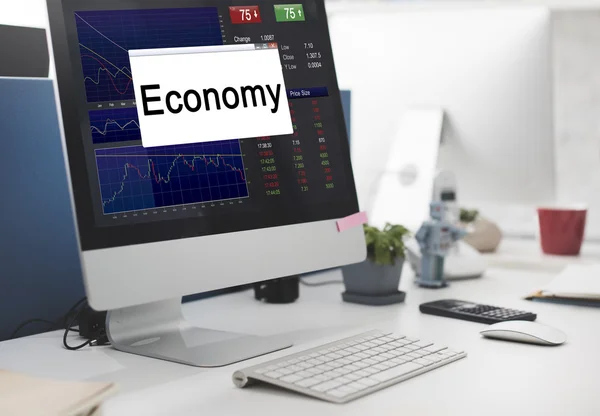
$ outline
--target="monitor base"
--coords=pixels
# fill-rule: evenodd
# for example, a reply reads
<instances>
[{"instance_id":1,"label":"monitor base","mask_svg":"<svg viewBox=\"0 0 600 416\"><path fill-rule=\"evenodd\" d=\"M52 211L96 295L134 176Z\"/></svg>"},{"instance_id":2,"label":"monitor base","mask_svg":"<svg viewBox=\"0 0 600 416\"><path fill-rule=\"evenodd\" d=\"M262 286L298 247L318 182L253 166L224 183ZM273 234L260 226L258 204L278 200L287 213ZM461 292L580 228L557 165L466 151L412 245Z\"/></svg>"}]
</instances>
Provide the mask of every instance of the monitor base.
<instances>
[{"instance_id":1,"label":"monitor base","mask_svg":"<svg viewBox=\"0 0 600 416\"><path fill-rule=\"evenodd\" d=\"M125 352L200 367L217 367L231 364L289 347L293 344L279 336L261 337L193 327L183 318L181 308L181 299L174 299L108 311L106 325L107 335L114 349Z\"/></svg>"}]
</instances>

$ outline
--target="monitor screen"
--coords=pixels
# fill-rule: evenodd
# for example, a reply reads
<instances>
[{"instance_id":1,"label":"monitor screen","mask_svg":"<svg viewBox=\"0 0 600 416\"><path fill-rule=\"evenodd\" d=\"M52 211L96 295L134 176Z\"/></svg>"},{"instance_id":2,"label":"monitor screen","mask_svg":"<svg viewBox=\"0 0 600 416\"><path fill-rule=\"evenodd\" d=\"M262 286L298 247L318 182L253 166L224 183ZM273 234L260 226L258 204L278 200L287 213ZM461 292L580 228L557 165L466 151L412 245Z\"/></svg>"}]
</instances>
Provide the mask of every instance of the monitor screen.
<instances>
[{"instance_id":1,"label":"monitor screen","mask_svg":"<svg viewBox=\"0 0 600 416\"><path fill-rule=\"evenodd\" d=\"M323 0L307 0L302 3L286 4L280 0L242 2L235 0L49 0L49 13L68 157L82 248L87 250L288 225L339 218L358 211L345 124L335 73ZM195 47L242 44L278 49L294 134L150 147L143 147L134 91L129 50ZM266 256L269 242L265 241Z\"/></svg>"}]
</instances>

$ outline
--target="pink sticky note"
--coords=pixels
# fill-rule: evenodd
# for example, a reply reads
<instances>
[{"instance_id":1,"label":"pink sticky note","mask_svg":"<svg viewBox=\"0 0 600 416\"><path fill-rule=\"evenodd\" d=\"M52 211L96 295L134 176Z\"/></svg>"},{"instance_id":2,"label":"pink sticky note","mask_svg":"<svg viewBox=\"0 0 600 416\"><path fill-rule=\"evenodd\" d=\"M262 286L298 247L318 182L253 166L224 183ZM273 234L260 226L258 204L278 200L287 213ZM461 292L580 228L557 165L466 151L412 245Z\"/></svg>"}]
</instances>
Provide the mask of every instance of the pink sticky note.
<instances>
[{"instance_id":1,"label":"pink sticky note","mask_svg":"<svg viewBox=\"0 0 600 416\"><path fill-rule=\"evenodd\" d=\"M368 221L366 212L359 212L336 221L337 224L338 232L342 232L348 229L360 226L367 223Z\"/></svg>"}]
</instances>

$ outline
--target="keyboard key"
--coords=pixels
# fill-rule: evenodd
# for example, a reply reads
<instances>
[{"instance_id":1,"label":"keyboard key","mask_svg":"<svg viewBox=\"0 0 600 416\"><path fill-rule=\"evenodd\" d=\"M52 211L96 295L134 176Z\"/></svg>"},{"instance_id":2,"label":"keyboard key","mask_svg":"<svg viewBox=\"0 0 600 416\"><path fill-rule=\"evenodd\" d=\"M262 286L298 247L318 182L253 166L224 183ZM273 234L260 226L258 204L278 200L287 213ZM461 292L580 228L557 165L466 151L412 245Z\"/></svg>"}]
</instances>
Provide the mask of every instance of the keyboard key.
<instances>
[{"instance_id":1,"label":"keyboard key","mask_svg":"<svg viewBox=\"0 0 600 416\"><path fill-rule=\"evenodd\" d=\"M423 340L419 340L419 341L413 343L412 345L414 345L423 348L428 346L433 345L433 342L431 342Z\"/></svg>"},{"instance_id":2,"label":"keyboard key","mask_svg":"<svg viewBox=\"0 0 600 416\"><path fill-rule=\"evenodd\" d=\"M258 374L263 374L269 371L267 368L263 367L264 368L260 368L253 371Z\"/></svg>"},{"instance_id":3,"label":"keyboard key","mask_svg":"<svg viewBox=\"0 0 600 416\"><path fill-rule=\"evenodd\" d=\"M328 358L332 360L336 360L340 358L342 358L342 356L336 353L330 353L326 355L325 354L325 358Z\"/></svg>"},{"instance_id":4,"label":"keyboard key","mask_svg":"<svg viewBox=\"0 0 600 416\"><path fill-rule=\"evenodd\" d=\"M381 371L388 369L389 367L384 365L380 363L373 366L371 367L374 369Z\"/></svg>"},{"instance_id":5,"label":"keyboard key","mask_svg":"<svg viewBox=\"0 0 600 416\"><path fill-rule=\"evenodd\" d=\"M330 371L334 369L332 366L331 366L327 364L322 364L315 367L314 368L321 370L323 371L321 372Z\"/></svg>"},{"instance_id":6,"label":"keyboard key","mask_svg":"<svg viewBox=\"0 0 600 416\"><path fill-rule=\"evenodd\" d=\"M343 376L335 379L335 381L337 381L341 383L342 384L347 384L352 382L354 381L350 379L345 376Z\"/></svg>"},{"instance_id":7,"label":"keyboard key","mask_svg":"<svg viewBox=\"0 0 600 416\"><path fill-rule=\"evenodd\" d=\"M367 358L367 359L362 360L362 362L367 364L370 365L374 365L379 363L379 361L377 361L371 358Z\"/></svg>"},{"instance_id":8,"label":"keyboard key","mask_svg":"<svg viewBox=\"0 0 600 416\"><path fill-rule=\"evenodd\" d=\"M419 364L423 366L433 365L433 362L422 358L420 358L413 361L411 362L414 363Z\"/></svg>"},{"instance_id":9,"label":"keyboard key","mask_svg":"<svg viewBox=\"0 0 600 416\"><path fill-rule=\"evenodd\" d=\"M334 370L332 371L328 371L330 372L323 373L323 376L327 377L329 379L334 379L339 377L343 375L341 373Z\"/></svg>"},{"instance_id":10,"label":"keyboard key","mask_svg":"<svg viewBox=\"0 0 600 416\"><path fill-rule=\"evenodd\" d=\"M294 374L300 377L305 378L313 377L315 375L307 371L301 371Z\"/></svg>"},{"instance_id":11,"label":"keyboard key","mask_svg":"<svg viewBox=\"0 0 600 416\"><path fill-rule=\"evenodd\" d=\"M350 353L353 354L360 352L360 350L354 347L349 347L344 350Z\"/></svg>"},{"instance_id":12,"label":"keyboard key","mask_svg":"<svg viewBox=\"0 0 600 416\"><path fill-rule=\"evenodd\" d=\"M407 374L417 370L423 367L422 365L412 362L408 362L400 365L372 375L371 374L370 379L380 382L388 381L393 379Z\"/></svg>"},{"instance_id":13,"label":"keyboard key","mask_svg":"<svg viewBox=\"0 0 600 416\"><path fill-rule=\"evenodd\" d=\"M294 372L301 371L303 370L303 368L299 366L295 365L291 365L293 366L286 367L290 370ZM280 370L275 370L278 371Z\"/></svg>"},{"instance_id":14,"label":"keyboard key","mask_svg":"<svg viewBox=\"0 0 600 416\"><path fill-rule=\"evenodd\" d=\"M289 375L294 373L294 371L289 369L290 368L281 368L276 371L284 375Z\"/></svg>"},{"instance_id":15,"label":"keyboard key","mask_svg":"<svg viewBox=\"0 0 600 416\"><path fill-rule=\"evenodd\" d=\"M316 366L324 363L324 361L320 359L318 359L312 358L314 359L307 360L306 363L312 365Z\"/></svg>"},{"instance_id":16,"label":"keyboard key","mask_svg":"<svg viewBox=\"0 0 600 416\"><path fill-rule=\"evenodd\" d=\"M352 365L354 365L362 369L370 367L371 365L363 361L358 361L360 362L356 362Z\"/></svg>"},{"instance_id":17,"label":"keyboard key","mask_svg":"<svg viewBox=\"0 0 600 416\"><path fill-rule=\"evenodd\" d=\"M347 385L347 386L354 389L358 391L366 389L371 386L367 386L366 384L362 384L358 382L354 382Z\"/></svg>"},{"instance_id":18,"label":"keyboard key","mask_svg":"<svg viewBox=\"0 0 600 416\"><path fill-rule=\"evenodd\" d=\"M379 347L376 347L371 350L378 353L383 353L387 351L383 348Z\"/></svg>"},{"instance_id":19,"label":"keyboard key","mask_svg":"<svg viewBox=\"0 0 600 416\"><path fill-rule=\"evenodd\" d=\"M361 378L360 376L355 373L351 373L346 375L343 377L350 379L351 381L355 381Z\"/></svg>"},{"instance_id":20,"label":"keyboard key","mask_svg":"<svg viewBox=\"0 0 600 416\"><path fill-rule=\"evenodd\" d=\"M364 369L363 370L371 375L379 372L379 370L373 368L373 367L369 367Z\"/></svg>"},{"instance_id":21,"label":"keyboard key","mask_svg":"<svg viewBox=\"0 0 600 416\"><path fill-rule=\"evenodd\" d=\"M341 363L343 365L347 365L352 363L353 362L345 358L341 358L335 361L338 363Z\"/></svg>"},{"instance_id":22,"label":"keyboard key","mask_svg":"<svg viewBox=\"0 0 600 416\"><path fill-rule=\"evenodd\" d=\"M301 387L307 388L320 383L323 381L315 378L306 378L293 383Z\"/></svg>"},{"instance_id":23,"label":"keyboard key","mask_svg":"<svg viewBox=\"0 0 600 416\"><path fill-rule=\"evenodd\" d=\"M418 349L420 348L412 344L409 344L403 347L404 348L405 348L411 351L413 351Z\"/></svg>"},{"instance_id":24,"label":"keyboard key","mask_svg":"<svg viewBox=\"0 0 600 416\"><path fill-rule=\"evenodd\" d=\"M355 390L346 390L340 388L332 390L331 390L325 393L328 395L338 398L343 398L357 391Z\"/></svg>"},{"instance_id":25,"label":"keyboard key","mask_svg":"<svg viewBox=\"0 0 600 416\"><path fill-rule=\"evenodd\" d=\"M426 347L423 349L432 353L438 352L446 349L447 347L437 344L433 344L431 345Z\"/></svg>"},{"instance_id":26,"label":"keyboard key","mask_svg":"<svg viewBox=\"0 0 600 416\"><path fill-rule=\"evenodd\" d=\"M278 378L285 376L281 373L276 371L271 371L264 374L267 377L275 379L280 379Z\"/></svg>"},{"instance_id":27,"label":"keyboard key","mask_svg":"<svg viewBox=\"0 0 600 416\"><path fill-rule=\"evenodd\" d=\"M269 371L275 371L280 368L276 365L269 365L269 366L265 368Z\"/></svg>"},{"instance_id":28,"label":"keyboard key","mask_svg":"<svg viewBox=\"0 0 600 416\"><path fill-rule=\"evenodd\" d=\"M396 356L390 353L389 353L385 352L387 353L383 353L379 356L386 358L387 359L391 359L396 357Z\"/></svg>"},{"instance_id":29,"label":"keyboard key","mask_svg":"<svg viewBox=\"0 0 600 416\"><path fill-rule=\"evenodd\" d=\"M368 358L371 356L363 352L360 352L355 354L355 357L358 357L362 359Z\"/></svg>"},{"instance_id":30,"label":"keyboard key","mask_svg":"<svg viewBox=\"0 0 600 416\"><path fill-rule=\"evenodd\" d=\"M376 384L380 384L380 382L371 378L364 378L362 379L356 381L356 382L364 385L367 387L372 387L378 385Z\"/></svg>"},{"instance_id":31,"label":"keyboard key","mask_svg":"<svg viewBox=\"0 0 600 416\"><path fill-rule=\"evenodd\" d=\"M324 392L335 388L340 386L340 383L333 380L331 380L311 387L311 389L320 392Z\"/></svg>"},{"instance_id":32,"label":"keyboard key","mask_svg":"<svg viewBox=\"0 0 600 416\"><path fill-rule=\"evenodd\" d=\"M407 362L407 360L400 358L393 358L395 359L391 359L389 362L396 365L403 364L401 363Z\"/></svg>"},{"instance_id":33,"label":"keyboard key","mask_svg":"<svg viewBox=\"0 0 600 416\"><path fill-rule=\"evenodd\" d=\"M309 368L305 370L310 373L315 375L324 373L326 371L321 369L320 369L317 367L311 367L313 368Z\"/></svg>"},{"instance_id":34,"label":"keyboard key","mask_svg":"<svg viewBox=\"0 0 600 416\"><path fill-rule=\"evenodd\" d=\"M292 375L287 375L283 377L279 378L279 380L288 383L294 383L298 381L303 379L304 378L296 374L290 374Z\"/></svg>"},{"instance_id":35,"label":"keyboard key","mask_svg":"<svg viewBox=\"0 0 600 416\"><path fill-rule=\"evenodd\" d=\"M305 362L300 362L296 364L297 366L301 368L306 369L313 367L313 366Z\"/></svg>"},{"instance_id":36,"label":"keyboard key","mask_svg":"<svg viewBox=\"0 0 600 416\"><path fill-rule=\"evenodd\" d=\"M359 370L352 374L354 374L362 378L370 376L373 373L364 370Z\"/></svg>"},{"instance_id":37,"label":"keyboard key","mask_svg":"<svg viewBox=\"0 0 600 416\"><path fill-rule=\"evenodd\" d=\"M335 370L336 371L344 375L353 372L345 367L341 367Z\"/></svg>"}]
</instances>

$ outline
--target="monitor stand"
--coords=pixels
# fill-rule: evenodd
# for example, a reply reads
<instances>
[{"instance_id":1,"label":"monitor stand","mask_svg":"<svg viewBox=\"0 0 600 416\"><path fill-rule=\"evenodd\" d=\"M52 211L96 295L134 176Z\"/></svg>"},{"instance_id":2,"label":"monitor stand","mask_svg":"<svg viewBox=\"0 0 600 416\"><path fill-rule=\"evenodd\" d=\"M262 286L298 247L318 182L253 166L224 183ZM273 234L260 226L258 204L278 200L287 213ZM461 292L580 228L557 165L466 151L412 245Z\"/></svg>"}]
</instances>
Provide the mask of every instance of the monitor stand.
<instances>
[{"instance_id":1,"label":"monitor stand","mask_svg":"<svg viewBox=\"0 0 600 416\"><path fill-rule=\"evenodd\" d=\"M278 336L261 337L193 327L183 317L181 307L181 299L174 299L108 311L106 323L107 335L113 347L121 351L199 367L217 367L227 365L290 347L292 343Z\"/></svg>"}]
</instances>

